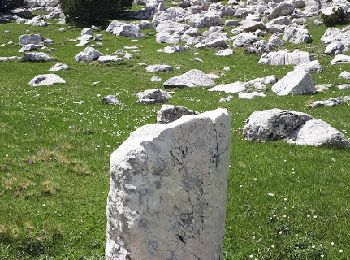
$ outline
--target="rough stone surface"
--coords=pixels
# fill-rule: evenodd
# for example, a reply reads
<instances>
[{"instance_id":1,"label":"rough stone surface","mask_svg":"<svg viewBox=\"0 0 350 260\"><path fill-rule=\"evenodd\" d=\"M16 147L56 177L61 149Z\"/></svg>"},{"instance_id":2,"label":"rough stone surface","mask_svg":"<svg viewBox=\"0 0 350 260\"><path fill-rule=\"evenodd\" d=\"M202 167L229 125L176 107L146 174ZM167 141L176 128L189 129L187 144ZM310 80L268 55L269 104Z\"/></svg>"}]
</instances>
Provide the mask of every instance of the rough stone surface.
<instances>
[{"instance_id":1,"label":"rough stone surface","mask_svg":"<svg viewBox=\"0 0 350 260\"><path fill-rule=\"evenodd\" d=\"M115 97L117 96L112 95L108 95L102 98L102 103L111 105L115 105L120 104L120 101Z\"/></svg>"},{"instance_id":2,"label":"rough stone surface","mask_svg":"<svg viewBox=\"0 0 350 260\"><path fill-rule=\"evenodd\" d=\"M279 50L281 51L266 53L262 54L261 58L259 62L260 64L279 65L298 65L303 63L307 63L313 60L313 59L308 52L301 51L297 50L292 51L294 52L289 52L286 50Z\"/></svg>"},{"instance_id":3,"label":"rough stone surface","mask_svg":"<svg viewBox=\"0 0 350 260\"><path fill-rule=\"evenodd\" d=\"M156 65L150 65L146 67L146 71L151 73L166 72L171 72L173 70L171 66L170 65L162 64L158 64Z\"/></svg>"},{"instance_id":4,"label":"rough stone surface","mask_svg":"<svg viewBox=\"0 0 350 260\"><path fill-rule=\"evenodd\" d=\"M317 119L313 119L306 122L299 130L294 140L290 142L300 145L323 146L329 146L342 148L343 147L350 147L350 143L344 135L336 129L331 126L327 123L321 120Z\"/></svg>"},{"instance_id":5,"label":"rough stone surface","mask_svg":"<svg viewBox=\"0 0 350 260\"><path fill-rule=\"evenodd\" d=\"M65 84L66 82L65 80L58 76L54 74L47 74L43 75L39 75L33 78L28 84L31 86L50 86L56 84Z\"/></svg>"},{"instance_id":6,"label":"rough stone surface","mask_svg":"<svg viewBox=\"0 0 350 260\"><path fill-rule=\"evenodd\" d=\"M294 71L287 73L287 75L280 80L275 84L272 87L272 91L276 93L276 94L280 96L291 95L298 95L315 93L316 91L313 80L309 74L303 70L296 69Z\"/></svg>"},{"instance_id":7,"label":"rough stone surface","mask_svg":"<svg viewBox=\"0 0 350 260\"><path fill-rule=\"evenodd\" d=\"M198 113L194 111L188 109L188 108L181 106L167 105L163 105L161 109L161 110L158 111L157 116L157 123L166 124L170 123L180 118L184 115L197 115Z\"/></svg>"},{"instance_id":8,"label":"rough stone surface","mask_svg":"<svg viewBox=\"0 0 350 260\"><path fill-rule=\"evenodd\" d=\"M290 143L300 145L323 146L328 146L337 148L350 147L350 143L346 137L336 129L332 127L324 121L318 119L314 119L309 115L299 112L276 109L260 111L254 112L248 119L244 127L244 136L246 140L255 141L267 141L284 140Z\"/></svg>"},{"instance_id":9,"label":"rough stone surface","mask_svg":"<svg viewBox=\"0 0 350 260\"><path fill-rule=\"evenodd\" d=\"M139 93L137 95L138 99L139 98L138 102L141 103L148 104L159 103L163 103L168 101L172 96L167 92L160 89L149 89Z\"/></svg>"},{"instance_id":10,"label":"rough stone surface","mask_svg":"<svg viewBox=\"0 0 350 260\"><path fill-rule=\"evenodd\" d=\"M107 201L107 231L106 260L116 259L145 260L154 259L208 259L217 260L222 259L222 249L226 209L227 176L230 150L230 117L227 110L220 109L199 115L187 116L168 124L147 125L136 130L111 156L111 168L110 189Z\"/></svg>"},{"instance_id":11,"label":"rough stone surface","mask_svg":"<svg viewBox=\"0 0 350 260\"><path fill-rule=\"evenodd\" d=\"M24 53L23 57L23 61L28 62L48 62L53 60L53 58L47 54L42 52L26 52L28 53Z\"/></svg>"},{"instance_id":12,"label":"rough stone surface","mask_svg":"<svg viewBox=\"0 0 350 260\"><path fill-rule=\"evenodd\" d=\"M49 71L51 72L55 72L64 70L68 70L69 68L69 66L63 63L57 63L52 67L51 67Z\"/></svg>"},{"instance_id":13,"label":"rough stone surface","mask_svg":"<svg viewBox=\"0 0 350 260\"><path fill-rule=\"evenodd\" d=\"M101 55L101 53L93 48L94 47L86 47L83 51L79 53L75 56L75 60L78 62L82 62L80 61L86 62L90 62L98 59Z\"/></svg>"},{"instance_id":14,"label":"rough stone surface","mask_svg":"<svg viewBox=\"0 0 350 260\"><path fill-rule=\"evenodd\" d=\"M179 76L172 77L163 84L165 88L173 88L178 87L176 88L193 87L210 87L216 84L215 83L210 77L210 76L197 69L193 69Z\"/></svg>"},{"instance_id":15,"label":"rough stone surface","mask_svg":"<svg viewBox=\"0 0 350 260\"><path fill-rule=\"evenodd\" d=\"M248 119L244 127L244 136L246 140L257 141L271 141L283 139L288 138L294 134L296 130L300 128L306 121L311 119L311 116L303 113L292 111L288 111L277 109L271 109L273 110L258 111L254 112Z\"/></svg>"}]
</instances>

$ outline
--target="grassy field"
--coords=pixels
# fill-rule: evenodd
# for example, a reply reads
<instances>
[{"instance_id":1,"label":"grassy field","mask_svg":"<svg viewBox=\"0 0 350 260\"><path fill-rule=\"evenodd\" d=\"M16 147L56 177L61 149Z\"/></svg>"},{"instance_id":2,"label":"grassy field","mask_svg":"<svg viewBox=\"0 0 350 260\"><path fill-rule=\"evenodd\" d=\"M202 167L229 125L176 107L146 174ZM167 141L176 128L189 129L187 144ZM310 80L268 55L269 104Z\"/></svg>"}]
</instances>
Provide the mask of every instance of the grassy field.
<instances>
[{"instance_id":1,"label":"grassy field","mask_svg":"<svg viewBox=\"0 0 350 260\"><path fill-rule=\"evenodd\" d=\"M165 79L185 72L193 68L222 75L216 83L229 83L239 80L247 80L274 74L281 79L292 67L275 67L258 64L259 56L246 54L241 50L236 50L232 57L217 57L214 50L201 50L191 49L187 52L170 55L156 52L165 45L155 43L155 30L146 31L146 37L134 43L131 38L116 37L103 32L103 47L96 47L104 54L110 54L124 46L138 45L142 53L134 54L134 58L119 65L79 64L74 61L74 56L83 49L70 40L80 36L80 29L66 27L64 32L57 31L61 26L53 24L46 28L40 28L14 24L0 25L0 44L12 41L16 44L0 47L0 56L19 55L18 36L27 33L39 33L44 37L54 39L52 56L70 66L71 70L56 73L68 82L64 85L34 88L26 84L37 74L46 74L53 63L26 63L16 62L0 63L0 250L0 259L100 259L104 258L105 234L105 211L106 199L109 188L109 156L128 136L136 128L148 123L154 123L159 105L137 105L135 94L149 88L162 88L161 83L152 83L150 79L152 75L137 63L157 64L164 63L180 68L171 73L159 75ZM350 259L350 154L348 150L336 150L325 148L299 147L282 142L252 143L243 140L242 129L245 120L253 111L275 108L303 111L328 122L339 130L350 133L350 107L346 105L330 108L308 109L306 104L311 101L344 95L350 95L350 91L341 91L334 88L325 93L305 96L278 97L269 90L266 98L251 100L241 100L236 97L229 103L218 103L223 94L210 92L205 89L176 89L170 104L183 105L193 110L204 111L225 106L233 115L232 129L233 141L229 177L228 204L224 250L226 259ZM330 66L331 57L322 54L324 47L319 40L326 28L309 26L314 40L313 44L287 47L305 49L315 54L324 68L324 73L312 75L316 83L346 83L337 77L341 71L350 70L350 65ZM109 106L101 104L101 96L110 94L117 95L124 105L118 106ZM222 69L227 65L232 70L223 74ZM196 57L201 58L203 63L192 60Z\"/></svg>"}]
</instances>

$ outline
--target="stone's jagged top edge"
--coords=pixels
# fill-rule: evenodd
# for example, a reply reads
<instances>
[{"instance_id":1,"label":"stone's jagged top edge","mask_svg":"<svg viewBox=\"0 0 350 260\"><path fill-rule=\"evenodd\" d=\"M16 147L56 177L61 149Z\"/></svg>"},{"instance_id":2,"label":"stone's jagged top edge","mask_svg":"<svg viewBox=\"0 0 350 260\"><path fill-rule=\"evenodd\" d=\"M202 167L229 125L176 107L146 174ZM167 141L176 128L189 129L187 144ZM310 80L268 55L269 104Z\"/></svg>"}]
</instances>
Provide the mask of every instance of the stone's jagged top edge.
<instances>
[{"instance_id":1,"label":"stone's jagged top edge","mask_svg":"<svg viewBox=\"0 0 350 260\"><path fill-rule=\"evenodd\" d=\"M226 109L222 108L218 108L218 109L210 111L205 112L198 115L184 115L179 119L171 123L167 124L148 124L141 127L132 132L128 138L112 153L110 157L111 167L121 160L120 159L125 157L123 155L143 150L143 146L142 143L151 141L160 135L164 131L167 129L173 129L178 126L186 123L192 120L197 119L209 119L215 124L219 118L223 117L232 117Z\"/></svg>"}]
</instances>

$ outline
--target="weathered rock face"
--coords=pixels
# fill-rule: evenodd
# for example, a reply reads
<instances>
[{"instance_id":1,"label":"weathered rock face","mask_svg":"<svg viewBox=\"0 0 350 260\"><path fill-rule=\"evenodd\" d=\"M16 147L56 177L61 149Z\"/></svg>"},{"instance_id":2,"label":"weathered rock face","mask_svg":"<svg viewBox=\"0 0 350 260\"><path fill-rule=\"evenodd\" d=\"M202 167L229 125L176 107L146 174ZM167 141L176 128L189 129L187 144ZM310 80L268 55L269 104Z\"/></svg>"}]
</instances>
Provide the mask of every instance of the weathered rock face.
<instances>
[{"instance_id":1,"label":"weathered rock face","mask_svg":"<svg viewBox=\"0 0 350 260\"><path fill-rule=\"evenodd\" d=\"M65 84L66 82L65 80L58 76L54 74L47 74L43 75L39 75L33 78L28 84L31 86L50 86L56 84Z\"/></svg>"},{"instance_id":2,"label":"weathered rock face","mask_svg":"<svg viewBox=\"0 0 350 260\"><path fill-rule=\"evenodd\" d=\"M208 75L201 71L196 69L193 69L179 76L176 76L169 79L163 84L165 88L172 88L199 87L210 87L214 85L215 83Z\"/></svg>"},{"instance_id":3,"label":"weathered rock face","mask_svg":"<svg viewBox=\"0 0 350 260\"><path fill-rule=\"evenodd\" d=\"M172 122L180 118L184 115L194 115L198 114L197 112L190 110L187 108L183 106L165 105L163 105L161 109L161 110L158 111L157 116L157 123L163 124L167 124Z\"/></svg>"},{"instance_id":4,"label":"weathered rock face","mask_svg":"<svg viewBox=\"0 0 350 260\"><path fill-rule=\"evenodd\" d=\"M245 139L249 140L258 141L270 141L288 138L290 136L307 121L311 119L311 116L303 113L292 111L286 111L278 109L271 109L273 110L258 111L254 112L249 118L246 123L244 129L244 135Z\"/></svg>"},{"instance_id":5,"label":"weathered rock face","mask_svg":"<svg viewBox=\"0 0 350 260\"><path fill-rule=\"evenodd\" d=\"M224 232L228 162L230 151L230 117L227 111L223 109L213 111L193 116L185 116L169 124L147 125L136 130L111 156L111 169L110 190L107 201L107 232L106 259L140 260L159 259L222 259L222 245Z\"/></svg>"},{"instance_id":6,"label":"weathered rock face","mask_svg":"<svg viewBox=\"0 0 350 260\"><path fill-rule=\"evenodd\" d=\"M299 112L276 109L260 111L254 112L248 119L244 127L244 136L246 140L255 141L273 141L281 139L294 144L300 145L323 146L333 147L337 148L350 147L349 141L342 133L325 122L318 119L313 119L310 115Z\"/></svg>"},{"instance_id":7,"label":"weathered rock face","mask_svg":"<svg viewBox=\"0 0 350 260\"><path fill-rule=\"evenodd\" d=\"M280 96L291 95L298 95L315 93L316 91L313 80L309 74L303 70L299 69L295 69L295 70L290 72L284 77L282 79L272 86L272 91L276 93L276 94Z\"/></svg>"}]
</instances>

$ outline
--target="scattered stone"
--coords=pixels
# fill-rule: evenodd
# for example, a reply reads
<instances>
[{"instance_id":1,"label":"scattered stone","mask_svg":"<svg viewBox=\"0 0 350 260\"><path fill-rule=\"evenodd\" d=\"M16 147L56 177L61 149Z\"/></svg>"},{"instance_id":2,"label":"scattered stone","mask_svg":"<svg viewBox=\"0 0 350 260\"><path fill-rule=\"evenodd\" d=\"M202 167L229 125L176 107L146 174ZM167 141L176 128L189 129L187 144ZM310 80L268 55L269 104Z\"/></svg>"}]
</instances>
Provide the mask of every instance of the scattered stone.
<instances>
[{"instance_id":1,"label":"scattered stone","mask_svg":"<svg viewBox=\"0 0 350 260\"><path fill-rule=\"evenodd\" d=\"M312 38L309 32L306 28L302 28L293 26L288 26L287 28L286 26L284 33L283 40L286 41L293 43L293 44L308 43L312 42Z\"/></svg>"},{"instance_id":2,"label":"scattered stone","mask_svg":"<svg viewBox=\"0 0 350 260\"><path fill-rule=\"evenodd\" d=\"M49 62L55 60L52 57L45 53L41 52L25 52L23 56L23 61L28 62Z\"/></svg>"},{"instance_id":3,"label":"scattered stone","mask_svg":"<svg viewBox=\"0 0 350 260\"><path fill-rule=\"evenodd\" d=\"M295 69L298 70L303 70L308 73L321 73L323 69L318 60L314 60L312 61L307 63L303 63L296 66Z\"/></svg>"},{"instance_id":4,"label":"scattered stone","mask_svg":"<svg viewBox=\"0 0 350 260\"><path fill-rule=\"evenodd\" d=\"M340 64L346 63L350 63L350 56L342 54L337 54L339 55L336 55L334 59L331 61L331 65Z\"/></svg>"},{"instance_id":5,"label":"scattered stone","mask_svg":"<svg viewBox=\"0 0 350 260\"><path fill-rule=\"evenodd\" d=\"M247 93L242 92L238 94L238 97L242 99L253 99L257 97L266 97L266 94L257 92Z\"/></svg>"},{"instance_id":6,"label":"scattered stone","mask_svg":"<svg viewBox=\"0 0 350 260\"><path fill-rule=\"evenodd\" d=\"M176 76L169 79L165 82L163 84L165 88L176 88L195 87L210 87L214 85L215 85L215 83L208 74L206 74L199 70L193 69L179 76Z\"/></svg>"},{"instance_id":7,"label":"scattered stone","mask_svg":"<svg viewBox=\"0 0 350 260\"><path fill-rule=\"evenodd\" d=\"M308 52L307 52L296 50L290 53L288 50L279 50L281 51L266 53L262 54L259 64L280 65L298 65L304 63L308 63L313 60L313 56L312 58Z\"/></svg>"},{"instance_id":8,"label":"scattered stone","mask_svg":"<svg viewBox=\"0 0 350 260\"><path fill-rule=\"evenodd\" d=\"M107 228L106 259L195 259L221 259L223 254L222 246L223 242L226 207L226 198L228 167L231 144L230 139L231 127L230 116L224 108L198 115L186 116L169 124L147 125L136 130L111 156L111 185L107 201Z\"/></svg>"},{"instance_id":9,"label":"scattered stone","mask_svg":"<svg viewBox=\"0 0 350 260\"><path fill-rule=\"evenodd\" d=\"M103 104L116 105L121 104L119 100L113 95L108 95L102 98L102 102Z\"/></svg>"},{"instance_id":10,"label":"scattered stone","mask_svg":"<svg viewBox=\"0 0 350 260\"><path fill-rule=\"evenodd\" d=\"M341 72L339 76L341 78L348 80L350 80L350 72L344 71L345 72Z\"/></svg>"},{"instance_id":11,"label":"scattered stone","mask_svg":"<svg viewBox=\"0 0 350 260\"><path fill-rule=\"evenodd\" d=\"M161 82L163 79L162 78L157 76L153 76L151 79L151 82Z\"/></svg>"},{"instance_id":12,"label":"scattered stone","mask_svg":"<svg viewBox=\"0 0 350 260\"><path fill-rule=\"evenodd\" d=\"M122 58L121 58L115 55L106 55L104 56L99 56L97 60L100 64L114 63L115 64L119 63L124 59Z\"/></svg>"},{"instance_id":13,"label":"scattered stone","mask_svg":"<svg viewBox=\"0 0 350 260\"><path fill-rule=\"evenodd\" d=\"M343 104L344 103L346 103L350 101L350 96L345 96L347 97L342 97L332 98L324 100L312 102L312 103L307 106L313 108L322 107L331 107Z\"/></svg>"},{"instance_id":14,"label":"scattered stone","mask_svg":"<svg viewBox=\"0 0 350 260\"><path fill-rule=\"evenodd\" d=\"M146 67L146 71L152 73L166 72L170 72L174 70L173 69L170 65L163 64L159 64L157 65L150 65Z\"/></svg>"},{"instance_id":15,"label":"scattered stone","mask_svg":"<svg viewBox=\"0 0 350 260\"><path fill-rule=\"evenodd\" d=\"M332 127L327 123L321 120L317 119L313 119L306 122L298 131L296 137L289 141L298 145L321 146L326 146L338 148L346 148L350 147L350 143L344 135L336 129Z\"/></svg>"},{"instance_id":16,"label":"scattered stone","mask_svg":"<svg viewBox=\"0 0 350 260\"><path fill-rule=\"evenodd\" d=\"M51 72L55 72L64 70L68 70L69 68L69 66L63 63L57 63L52 67L51 67L49 71Z\"/></svg>"},{"instance_id":17,"label":"scattered stone","mask_svg":"<svg viewBox=\"0 0 350 260\"><path fill-rule=\"evenodd\" d=\"M98 51L96 50L92 47L86 47L83 51L76 55L75 58L76 62L82 62L80 61L86 62L90 62L98 59L102 54Z\"/></svg>"},{"instance_id":18,"label":"scattered stone","mask_svg":"<svg viewBox=\"0 0 350 260\"><path fill-rule=\"evenodd\" d=\"M144 34L140 32L140 27L136 26L138 25L125 23L119 21L113 20L115 21L112 21L106 30L106 31L111 33L117 36L133 37L140 38L144 37Z\"/></svg>"},{"instance_id":19,"label":"scattered stone","mask_svg":"<svg viewBox=\"0 0 350 260\"><path fill-rule=\"evenodd\" d=\"M350 84L342 84L335 86L340 90L346 90L350 89Z\"/></svg>"},{"instance_id":20,"label":"scattered stone","mask_svg":"<svg viewBox=\"0 0 350 260\"><path fill-rule=\"evenodd\" d=\"M255 141L271 141L282 140L299 145L328 146L339 148L340 147L349 147L350 144L343 134L333 128L328 124L321 120L314 119L309 115L299 112L276 109L260 111L254 112L248 119L244 127L244 136L246 140Z\"/></svg>"},{"instance_id":21,"label":"scattered stone","mask_svg":"<svg viewBox=\"0 0 350 260\"><path fill-rule=\"evenodd\" d=\"M225 98L221 98L219 101L219 103L223 103L232 101L233 97L234 96L230 95Z\"/></svg>"},{"instance_id":22,"label":"scattered stone","mask_svg":"<svg viewBox=\"0 0 350 260\"><path fill-rule=\"evenodd\" d=\"M168 101L172 96L167 92L160 89L149 89L137 94L137 97L140 99L136 102L141 103L148 104L159 103L163 103Z\"/></svg>"},{"instance_id":23,"label":"scattered stone","mask_svg":"<svg viewBox=\"0 0 350 260\"><path fill-rule=\"evenodd\" d=\"M335 55L342 54L348 50L348 48L340 41L334 41L332 42L326 46L325 52L326 54L330 54Z\"/></svg>"},{"instance_id":24,"label":"scattered stone","mask_svg":"<svg viewBox=\"0 0 350 260\"><path fill-rule=\"evenodd\" d=\"M319 85L315 85L315 88L317 92L323 92L329 90L331 87L332 89L332 84L321 84Z\"/></svg>"},{"instance_id":25,"label":"scattered stone","mask_svg":"<svg viewBox=\"0 0 350 260\"><path fill-rule=\"evenodd\" d=\"M38 45L42 45L44 39L40 36L42 35L36 34L24 34L26 35L21 35L19 38L19 44L20 46L24 46L29 44Z\"/></svg>"},{"instance_id":26,"label":"scattered stone","mask_svg":"<svg viewBox=\"0 0 350 260\"><path fill-rule=\"evenodd\" d=\"M33 78L28 84L31 86L50 86L56 84L65 84L66 82L65 80L58 76L54 74L47 74L43 75L39 75Z\"/></svg>"},{"instance_id":27,"label":"scattered stone","mask_svg":"<svg viewBox=\"0 0 350 260\"><path fill-rule=\"evenodd\" d=\"M22 60L22 57L15 56L11 56L9 57L0 57L0 63L3 62L7 62L18 61Z\"/></svg>"},{"instance_id":28,"label":"scattered stone","mask_svg":"<svg viewBox=\"0 0 350 260\"><path fill-rule=\"evenodd\" d=\"M162 105L161 109L157 114L157 123L163 124L167 124L172 122L180 118L184 115L196 115L199 113L194 111L188 109L188 108L181 106L166 105Z\"/></svg>"},{"instance_id":29,"label":"scattered stone","mask_svg":"<svg viewBox=\"0 0 350 260\"><path fill-rule=\"evenodd\" d=\"M316 91L313 80L312 79L310 75L306 72L305 71L296 69L296 70L287 73L287 75L280 80L275 84L272 87L272 91L278 95L280 96L291 95L299 95L315 93Z\"/></svg>"},{"instance_id":30,"label":"scattered stone","mask_svg":"<svg viewBox=\"0 0 350 260\"><path fill-rule=\"evenodd\" d=\"M233 54L233 50L231 49L226 49L222 50L218 50L216 54L218 56L229 56Z\"/></svg>"}]
</instances>

